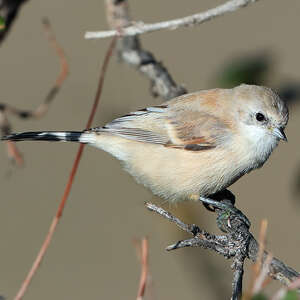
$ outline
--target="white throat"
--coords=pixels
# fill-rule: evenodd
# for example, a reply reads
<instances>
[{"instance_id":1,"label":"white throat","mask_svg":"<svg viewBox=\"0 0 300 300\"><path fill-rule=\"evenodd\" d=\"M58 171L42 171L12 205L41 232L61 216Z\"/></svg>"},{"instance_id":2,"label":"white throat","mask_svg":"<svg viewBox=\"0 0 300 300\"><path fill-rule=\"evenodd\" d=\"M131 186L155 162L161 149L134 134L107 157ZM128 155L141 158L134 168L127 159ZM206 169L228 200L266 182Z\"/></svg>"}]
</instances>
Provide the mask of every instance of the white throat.
<instances>
[{"instance_id":1,"label":"white throat","mask_svg":"<svg viewBox=\"0 0 300 300\"><path fill-rule=\"evenodd\" d=\"M274 149L278 144L278 138L270 133L264 128L252 125L243 124L242 129L242 135L246 137L246 143L248 144L249 154L249 159L253 160L252 162L255 168L261 167L268 158Z\"/></svg>"}]
</instances>

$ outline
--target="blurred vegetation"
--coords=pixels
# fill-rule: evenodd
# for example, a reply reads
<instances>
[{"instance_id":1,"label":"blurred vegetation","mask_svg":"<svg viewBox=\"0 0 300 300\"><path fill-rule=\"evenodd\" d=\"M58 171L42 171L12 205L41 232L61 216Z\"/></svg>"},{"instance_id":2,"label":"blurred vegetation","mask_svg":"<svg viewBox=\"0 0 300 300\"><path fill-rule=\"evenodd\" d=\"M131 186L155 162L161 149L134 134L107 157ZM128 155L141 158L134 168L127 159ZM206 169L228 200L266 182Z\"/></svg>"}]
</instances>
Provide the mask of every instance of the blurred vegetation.
<instances>
[{"instance_id":1,"label":"blurred vegetation","mask_svg":"<svg viewBox=\"0 0 300 300\"><path fill-rule=\"evenodd\" d=\"M216 81L216 86L224 88L231 88L238 85L242 83L261 85L265 84L267 76L270 71L271 65L271 58L269 54L261 53L263 54L247 55L237 57L228 62L219 70L217 75L214 81Z\"/></svg>"},{"instance_id":2,"label":"blurred vegetation","mask_svg":"<svg viewBox=\"0 0 300 300\"><path fill-rule=\"evenodd\" d=\"M287 292L281 299L282 300L297 300L299 299L297 291L293 290L291 290ZM258 293L260 294L257 294L250 299L252 300L268 300L269 298L262 293Z\"/></svg>"},{"instance_id":3,"label":"blurred vegetation","mask_svg":"<svg viewBox=\"0 0 300 300\"><path fill-rule=\"evenodd\" d=\"M263 52L259 53L253 53L242 55L238 57L235 57L223 65L221 69L217 70L217 74L213 80L215 86L226 88L231 88L242 83L271 86L279 94L281 98L289 104L300 99L300 81L294 80L286 80L285 78L281 79L279 86L273 86L269 82L269 78L271 78L271 74L274 70L274 65L276 65L276 61L273 55L268 52Z\"/></svg>"},{"instance_id":4,"label":"blurred vegetation","mask_svg":"<svg viewBox=\"0 0 300 300\"><path fill-rule=\"evenodd\" d=\"M4 19L0 16L0 30L6 29L5 28L5 23Z\"/></svg>"}]
</instances>

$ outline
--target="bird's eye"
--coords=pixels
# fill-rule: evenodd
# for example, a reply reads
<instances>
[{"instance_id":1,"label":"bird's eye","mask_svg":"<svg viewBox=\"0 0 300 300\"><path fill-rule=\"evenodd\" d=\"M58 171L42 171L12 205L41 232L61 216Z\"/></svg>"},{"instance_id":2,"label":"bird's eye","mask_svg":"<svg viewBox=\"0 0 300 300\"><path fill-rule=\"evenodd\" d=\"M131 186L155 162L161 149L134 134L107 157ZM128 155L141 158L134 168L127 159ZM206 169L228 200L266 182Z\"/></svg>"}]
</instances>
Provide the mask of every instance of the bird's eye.
<instances>
[{"instance_id":1,"label":"bird's eye","mask_svg":"<svg viewBox=\"0 0 300 300\"><path fill-rule=\"evenodd\" d=\"M256 116L256 120L260 122L267 120L266 119L266 117L261 113L257 113Z\"/></svg>"}]
</instances>

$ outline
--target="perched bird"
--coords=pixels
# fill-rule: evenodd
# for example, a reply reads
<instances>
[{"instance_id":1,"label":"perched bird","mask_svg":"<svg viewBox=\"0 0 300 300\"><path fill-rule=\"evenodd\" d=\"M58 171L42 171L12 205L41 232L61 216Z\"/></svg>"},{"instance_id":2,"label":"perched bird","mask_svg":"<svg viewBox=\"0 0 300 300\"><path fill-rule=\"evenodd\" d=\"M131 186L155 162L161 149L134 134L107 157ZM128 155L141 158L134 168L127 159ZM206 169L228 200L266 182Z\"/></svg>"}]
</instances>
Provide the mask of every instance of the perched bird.
<instances>
[{"instance_id":1,"label":"perched bird","mask_svg":"<svg viewBox=\"0 0 300 300\"><path fill-rule=\"evenodd\" d=\"M114 120L103 127L94 128L80 132L29 132L13 134L3 137L3 140L19 141L28 140L57 141L67 141L85 143L103 150L109 153L121 161L125 169L140 183L151 189L154 194L172 202L207 197L225 189L245 174L254 169L261 167L266 161L280 140L287 140L284 131L288 121L288 109L284 102L271 89L260 86L242 84L232 89L219 89L205 90L181 96L157 106L150 107L130 113Z\"/></svg>"}]
</instances>

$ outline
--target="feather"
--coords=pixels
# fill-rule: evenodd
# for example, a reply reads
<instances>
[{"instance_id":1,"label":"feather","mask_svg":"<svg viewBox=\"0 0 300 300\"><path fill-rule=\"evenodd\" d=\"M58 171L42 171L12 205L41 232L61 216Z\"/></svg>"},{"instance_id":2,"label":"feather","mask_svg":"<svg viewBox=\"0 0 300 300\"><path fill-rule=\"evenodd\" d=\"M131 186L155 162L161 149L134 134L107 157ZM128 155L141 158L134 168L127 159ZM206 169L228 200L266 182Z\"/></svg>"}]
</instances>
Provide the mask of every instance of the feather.
<instances>
[{"instance_id":1,"label":"feather","mask_svg":"<svg viewBox=\"0 0 300 300\"><path fill-rule=\"evenodd\" d=\"M148 107L128 114L114 120L102 127L93 128L89 130L98 134L104 133L140 142L156 144L162 145L166 147L177 149L181 149L189 151L195 151L208 150L216 147L221 144L224 139L228 134L228 126L219 119L211 114L203 111L203 107L199 107L199 98L195 97L187 105L181 101L171 101L166 105ZM187 115L186 110L189 110L188 119L186 117Z\"/></svg>"}]
</instances>

